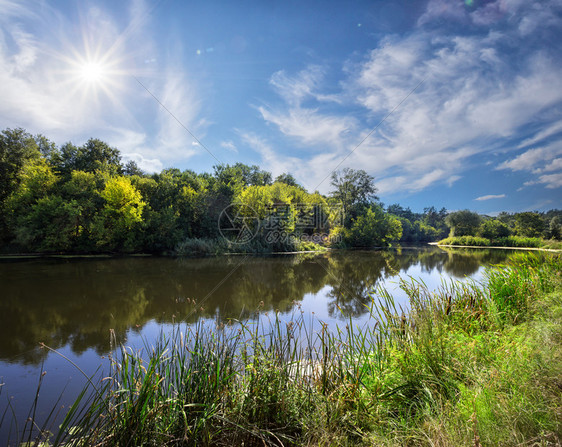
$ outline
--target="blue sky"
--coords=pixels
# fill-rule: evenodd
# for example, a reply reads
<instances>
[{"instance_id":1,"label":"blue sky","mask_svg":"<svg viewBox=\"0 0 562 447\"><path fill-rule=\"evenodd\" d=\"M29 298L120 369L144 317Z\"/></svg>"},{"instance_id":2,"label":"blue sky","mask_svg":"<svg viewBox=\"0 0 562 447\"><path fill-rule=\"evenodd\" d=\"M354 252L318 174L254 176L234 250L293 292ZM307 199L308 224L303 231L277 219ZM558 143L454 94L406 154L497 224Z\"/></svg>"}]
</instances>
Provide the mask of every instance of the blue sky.
<instances>
[{"instance_id":1,"label":"blue sky","mask_svg":"<svg viewBox=\"0 0 562 447\"><path fill-rule=\"evenodd\" d=\"M505 211L545 210L562 206L562 0L504 0L238 1L52 1L0 0L0 128L22 127L33 133L43 133L60 145L69 140L79 145L94 136L120 149L125 160L132 159L151 173L167 167L209 172L217 162L257 164L275 174L290 172L308 189L330 192L329 173L337 167L364 169L375 177L380 198L386 205L397 202L418 212L431 205L452 210L466 208L489 214Z\"/></svg>"}]
</instances>

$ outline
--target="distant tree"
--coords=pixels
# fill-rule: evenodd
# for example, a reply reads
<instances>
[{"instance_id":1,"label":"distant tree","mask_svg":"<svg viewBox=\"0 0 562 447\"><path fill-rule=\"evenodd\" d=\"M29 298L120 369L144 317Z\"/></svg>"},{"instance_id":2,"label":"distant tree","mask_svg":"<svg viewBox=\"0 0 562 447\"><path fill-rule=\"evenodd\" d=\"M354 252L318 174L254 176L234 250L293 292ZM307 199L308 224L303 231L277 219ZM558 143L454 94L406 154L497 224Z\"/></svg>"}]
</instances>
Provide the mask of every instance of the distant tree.
<instances>
[{"instance_id":1,"label":"distant tree","mask_svg":"<svg viewBox=\"0 0 562 447\"><path fill-rule=\"evenodd\" d=\"M524 212L515 214L515 227L517 235L525 237L541 237L545 228L545 223L542 217L539 213L535 212Z\"/></svg>"},{"instance_id":2,"label":"distant tree","mask_svg":"<svg viewBox=\"0 0 562 447\"><path fill-rule=\"evenodd\" d=\"M331 179L331 184L335 189L331 193L332 197L342 204L345 217L348 223L353 218L357 216L358 212L354 208L360 205L365 206L379 198L375 194L377 190L374 183L374 177L370 176L365 170L356 170L349 168L345 168L341 171L333 171Z\"/></svg>"},{"instance_id":3,"label":"distant tree","mask_svg":"<svg viewBox=\"0 0 562 447\"><path fill-rule=\"evenodd\" d=\"M509 227L504 223L497 219L489 219L482 222L479 229L479 233L482 237L487 238L491 240L495 240L499 238L507 237L511 234Z\"/></svg>"},{"instance_id":4,"label":"distant tree","mask_svg":"<svg viewBox=\"0 0 562 447\"><path fill-rule=\"evenodd\" d=\"M122 166L120 160L121 159L119 150L111 147L106 143L98 139L91 138L83 146L77 147L71 143L67 143L62 146L60 152L57 156L54 164L59 172L63 173L66 177L70 176L72 171L77 170L88 172L102 171L114 175L122 173Z\"/></svg>"},{"instance_id":5,"label":"distant tree","mask_svg":"<svg viewBox=\"0 0 562 447\"><path fill-rule=\"evenodd\" d=\"M35 135L34 139L41 154L44 159L48 162L52 164L57 158L59 154L59 152L56 147L54 142L50 141L49 139L42 135Z\"/></svg>"},{"instance_id":6,"label":"distant tree","mask_svg":"<svg viewBox=\"0 0 562 447\"><path fill-rule=\"evenodd\" d=\"M214 166L215 176L218 182L234 185L237 185L241 187L254 186L261 186L270 185L272 182L272 176L269 172L262 170L256 165L249 166L242 163L237 163L234 165L220 165Z\"/></svg>"},{"instance_id":7,"label":"distant tree","mask_svg":"<svg viewBox=\"0 0 562 447\"><path fill-rule=\"evenodd\" d=\"M404 218L408 220L412 223L420 217L409 208L404 208L400 205L396 203L388 206L387 208L387 212L396 216Z\"/></svg>"},{"instance_id":8,"label":"distant tree","mask_svg":"<svg viewBox=\"0 0 562 447\"><path fill-rule=\"evenodd\" d=\"M290 186L293 186L302 188L302 187L296 180L292 174L288 173L284 173L282 174L281 174L275 178L275 182L282 183L284 183Z\"/></svg>"},{"instance_id":9,"label":"distant tree","mask_svg":"<svg viewBox=\"0 0 562 447\"><path fill-rule=\"evenodd\" d=\"M366 212L357 217L352 223L351 228L345 232L346 243L355 247L387 247L391 242L400 240L402 233L402 227L400 221L397 217L385 213L380 205L372 205L366 208Z\"/></svg>"},{"instance_id":10,"label":"distant tree","mask_svg":"<svg viewBox=\"0 0 562 447\"><path fill-rule=\"evenodd\" d=\"M450 229L450 236L475 236L481 221L480 215L469 210L461 210L448 214L445 220L445 222Z\"/></svg>"},{"instance_id":11,"label":"distant tree","mask_svg":"<svg viewBox=\"0 0 562 447\"><path fill-rule=\"evenodd\" d=\"M127 162L123 168L123 175L128 176L141 176L146 175L134 160L129 160Z\"/></svg>"},{"instance_id":12,"label":"distant tree","mask_svg":"<svg viewBox=\"0 0 562 447\"><path fill-rule=\"evenodd\" d=\"M562 239L562 218L559 216L555 216L550 220L549 225L549 237L553 239L559 240Z\"/></svg>"}]
</instances>

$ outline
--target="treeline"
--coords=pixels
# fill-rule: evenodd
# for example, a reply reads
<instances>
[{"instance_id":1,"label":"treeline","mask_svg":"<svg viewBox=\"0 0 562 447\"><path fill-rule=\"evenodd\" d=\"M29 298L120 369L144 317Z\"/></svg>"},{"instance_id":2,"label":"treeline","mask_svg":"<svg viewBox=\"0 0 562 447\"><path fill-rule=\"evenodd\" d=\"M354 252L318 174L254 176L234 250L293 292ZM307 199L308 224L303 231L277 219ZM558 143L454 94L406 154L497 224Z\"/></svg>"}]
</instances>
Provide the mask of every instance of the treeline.
<instances>
[{"instance_id":1,"label":"treeline","mask_svg":"<svg viewBox=\"0 0 562 447\"><path fill-rule=\"evenodd\" d=\"M425 208L423 213L414 213L408 208L404 209L398 203L387 207L387 212L399 217L403 230L401 242L416 242L440 240L444 238L462 238L466 241L478 242L485 238L488 242L482 245L488 245L501 243L509 245L520 242L523 247L526 242L538 247L537 241L545 240L562 240L562 210L551 210L547 212L525 212L515 213L501 212L495 217L484 215L468 210L462 210L448 213L445 207L438 211L433 207ZM469 245L480 245L475 242ZM535 238L536 241L528 241Z\"/></svg>"},{"instance_id":2,"label":"treeline","mask_svg":"<svg viewBox=\"0 0 562 447\"><path fill-rule=\"evenodd\" d=\"M462 210L448 214L445 221L450 230L449 237L440 241L440 244L455 245L524 247L544 247L559 248L562 234L562 210L552 210L543 213L533 212L510 213L502 212L496 217L483 216L468 210Z\"/></svg>"},{"instance_id":3,"label":"treeline","mask_svg":"<svg viewBox=\"0 0 562 447\"><path fill-rule=\"evenodd\" d=\"M191 170L167 169L155 174L144 173L134 161L122 162L119 150L98 139L90 139L81 147L68 142L59 147L42 135L34 136L22 129L6 129L0 133L0 251L6 253L44 252L87 253L131 253L136 252L194 254L209 254L233 251L264 252L318 249L322 246L343 247L384 247L394 242L409 243L435 241L450 235L484 235L492 231L546 238L560 238L562 212L503 214L493 219L467 211L448 213L446 209L426 208L422 214L396 204L384 208L376 195L375 179L362 170L345 169L333 173L331 181L333 189L329 195L306 191L288 172L275 178L267 171L240 163L214 166L212 173L197 173Z\"/></svg>"},{"instance_id":4,"label":"treeline","mask_svg":"<svg viewBox=\"0 0 562 447\"><path fill-rule=\"evenodd\" d=\"M398 219L385 213L376 199L374 180L363 171L346 170L334 174L332 180L335 190L330 196L307 192L289 173L273 178L271 174L257 167L242 164L214 166L212 173L197 173L191 170L166 169L156 174L146 174L132 161L123 164L118 150L97 139L91 139L81 146L67 143L59 147L42 135L34 136L22 129L6 129L0 133L0 244L4 253L27 252L67 252L71 253L132 252L203 254L224 251L284 251L317 249L319 245L356 246L376 246L387 245L401 236L401 226Z\"/></svg>"}]
</instances>

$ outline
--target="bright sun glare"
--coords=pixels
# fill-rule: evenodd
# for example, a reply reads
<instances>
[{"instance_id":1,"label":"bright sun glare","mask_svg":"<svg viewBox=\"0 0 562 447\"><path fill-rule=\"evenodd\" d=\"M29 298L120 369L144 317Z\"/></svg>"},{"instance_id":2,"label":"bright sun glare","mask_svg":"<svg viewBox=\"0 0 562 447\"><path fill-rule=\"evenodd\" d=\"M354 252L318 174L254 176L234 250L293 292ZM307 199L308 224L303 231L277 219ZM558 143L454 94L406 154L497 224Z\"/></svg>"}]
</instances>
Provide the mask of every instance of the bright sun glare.
<instances>
[{"instance_id":1,"label":"bright sun glare","mask_svg":"<svg viewBox=\"0 0 562 447\"><path fill-rule=\"evenodd\" d=\"M90 82L101 82L106 74L106 70L102 64L94 62L88 62L83 64L80 70L80 74L83 80Z\"/></svg>"}]
</instances>

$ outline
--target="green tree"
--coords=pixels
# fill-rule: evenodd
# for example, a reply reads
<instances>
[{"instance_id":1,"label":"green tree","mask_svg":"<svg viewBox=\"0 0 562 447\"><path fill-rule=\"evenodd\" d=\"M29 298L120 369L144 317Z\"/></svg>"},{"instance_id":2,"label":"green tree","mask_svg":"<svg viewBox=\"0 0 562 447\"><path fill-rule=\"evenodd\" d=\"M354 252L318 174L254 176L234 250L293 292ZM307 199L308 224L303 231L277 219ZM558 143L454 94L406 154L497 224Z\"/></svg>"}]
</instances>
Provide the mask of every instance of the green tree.
<instances>
[{"instance_id":1,"label":"green tree","mask_svg":"<svg viewBox=\"0 0 562 447\"><path fill-rule=\"evenodd\" d=\"M562 218L559 216L555 216L550 220L549 225L549 237L553 239L559 240L562 239Z\"/></svg>"},{"instance_id":2,"label":"green tree","mask_svg":"<svg viewBox=\"0 0 562 447\"><path fill-rule=\"evenodd\" d=\"M129 160L127 162L123 168L123 174L127 176L131 176L135 175L141 177L145 175L145 174L142 170L134 160Z\"/></svg>"},{"instance_id":3,"label":"green tree","mask_svg":"<svg viewBox=\"0 0 562 447\"><path fill-rule=\"evenodd\" d=\"M517 235L525 237L542 237L545 227L545 223L542 217L539 213L533 212L524 212L515 214L515 227Z\"/></svg>"},{"instance_id":4,"label":"green tree","mask_svg":"<svg viewBox=\"0 0 562 447\"><path fill-rule=\"evenodd\" d=\"M15 236L15 243L22 248L35 251L34 243L40 242L40 227L49 222L45 221L37 223L37 219L33 220L29 220L29 215L33 213L34 208L38 202L52 191L58 180L50 167L44 159L36 159L27 162L23 167L19 176L19 183L16 190L9 196L5 203L5 209L7 212L7 223L11 229L11 233Z\"/></svg>"},{"instance_id":5,"label":"green tree","mask_svg":"<svg viewBox=\"0 0 562 447\"><path fill-rule=\"evenodd\" d=\"M373 201L378 199L375 194L377 190L374 183L374 178L368 174L363 170L356 170L349 168L345 168L341 171L333 171L331 179L331 184L335 189L331 193L332 197L342 204L345 217L348 225L352 219L358 215L360 207L366 206Z\"/></svg>"},{"instance_id":6,"label":"green tree","mask_svg":"<svg viewBox=\"0 0 562 447\"><path fill-rule=\"evenodd\" d=\"M379 205L372 205L366 209L365 213L359 216L353 221L350 229L345 232L345 242L354 247L387 247L391 242L399 240L402 234L402 227L400 221L397 217L387 214L383 210Z\"/></svg>"},{"instance_id":7,"label":"green tree","mask_svg":"<svg viewBox=\"0 0 562 447\"><path fill-rule=\"evenodd\" d=\"M275 180L276 183L282 183L286 184L290 186L299 187L303 189L304 189L296 180L292 174L288 173L283 173L276 177Z\"/></svg>"},{"instance_id":8,"label":"green tree","mask_svg":"<svg viewBox=\"0 0 562 447\"><path fill-rule=\"evenodd\" d=\"M25 164L31 160L37 160L42 156L33 137L22 129L6 129L0 133L0 205L4 202L9 195L16 189L20 181L20 174Z\"/></svg>"},{"instance_id":9,"label":"green tree","mask_svg":"<svg viewBox=\"0 0 562 447\"><path fill-rule=\"evenodd\" d=\"M420 218L419 214L412 212L411 208L404 208L400 205L396 203L388 206L387 208L387 212L396 216L406 219L412 223Z\"/></svg>"},{"instance_id":10,"label":"green tree","mask_svg":"<svg viewBox=\"0 0 562 447\"><path fill-rule=\"evenodd\" d=\"M121 174L123 169L120 160L121 159L119 150L111 147L106 143L98 139L91 138L82 147L77 147L71 143L67 143L62 146L60 151L53 163L56 167L56 169L67 177L71 175L72 171L77 170L93 173L97 171L102 171L114 175Z\"/></svg>"},{"instance_id":11,"label":"green tree","mask_svg":"<svg viewBox=\"0 0 562 447\"><path fill-rule=\"evenodd\" d=\"M481 221L480 215L469 210L462 210L448 214L445 220L445 222L450 229L450 237L459 236L475 236Z\"/></svg>"},{"instance_id":12,"label":"green tree","mask_svg":"<svg viewBox=\"0 0 562 447\"><path fill-rule=\"evenodd\" d=\"M59 195L48 195L37 200L26 213L20 215L19 224L15 230L16 240L19 245L30 251L54 252L63 251L69 251L73 249L79 236L79 228L76 223L81 213L81 209L78 203L74 200L67 202Z\"/></svg>"},{"instance_id":13,"label":"green tree","mask_svg":"<svg viewBox=\"0 0 562 447\"><path fill-rule=\"evenodd\" d=\"M479 229L479 234L483 237L492 240L496 240L499 238L508 237L510 234L510 230L508 226L504 223L497 219L490 219L482 222Z\"/></svg>"},{"instance_id":14,"label":"green tree","mask_svg":"<svg viewBox=\"0 0 562 447\"><path fill-rule=\"evenodd\" d=\"M139 230L142 222L142 211L146 204L142 199L140 192L132 185L130 179L126 177L119 176L111 178L107 181L105 188L101 191L100 196L104 199L105 204L101 212L96 218L95 227L98 247L109 249L121 249L132 250L137 243L138 245L137 235L134 230Z\"/></svg>"},{"instance_id":15,"label":"green tree","mask_svg":"<svg viewBox=\"0 0 562 447\"><path fill-rule=\"evenodd\" d=\"M448 227L445 221L448 214L446 208L442 207L439 211L434 206L424 208L423 218L422 220L424 224L428 226L436 229L438 233L436 238L441 239L447 236L448 232Z\"/></svg>"}]
</instances>

